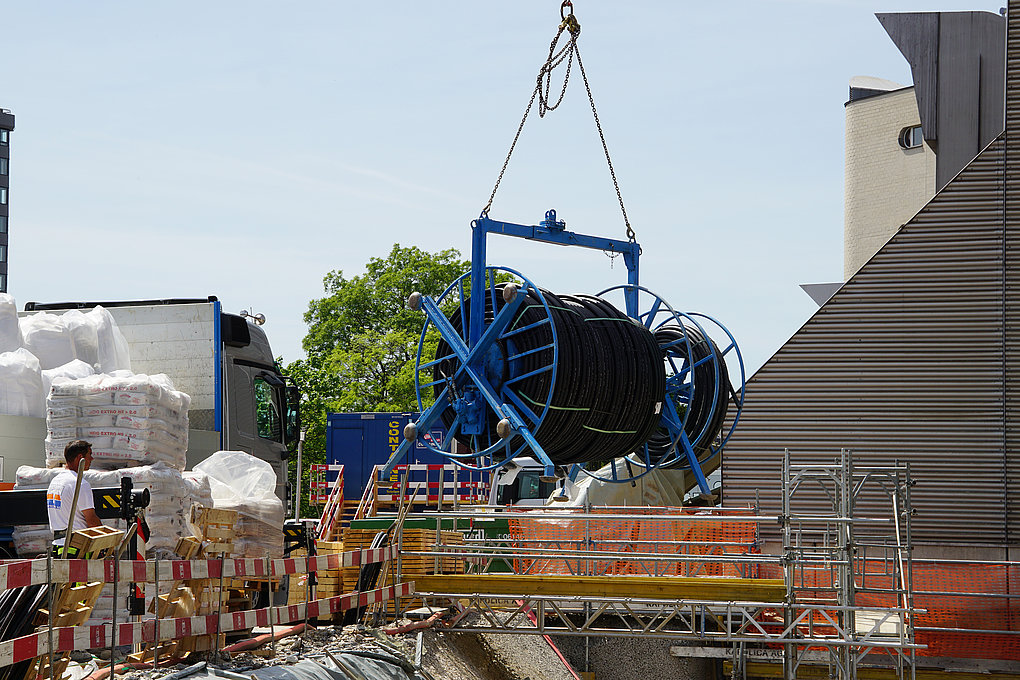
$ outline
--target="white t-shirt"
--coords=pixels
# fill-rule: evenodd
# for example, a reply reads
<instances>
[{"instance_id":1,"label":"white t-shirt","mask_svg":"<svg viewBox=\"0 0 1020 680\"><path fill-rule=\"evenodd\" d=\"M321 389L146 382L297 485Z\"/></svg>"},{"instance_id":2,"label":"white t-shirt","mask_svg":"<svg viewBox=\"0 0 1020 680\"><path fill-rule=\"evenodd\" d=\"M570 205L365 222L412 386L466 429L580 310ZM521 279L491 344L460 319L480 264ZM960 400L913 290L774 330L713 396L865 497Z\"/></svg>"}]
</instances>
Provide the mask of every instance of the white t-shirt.
<instances>
[{"instance_id":1,"label":"white t-shirt","mask_svg":"<svg viewBox=\"0 0 1020 680\"><path fill-rule=\"evenodd\" d=\"M53 478L48 487L46 496L49 526L53 532L67 530L77 477L76 472L65 468ZM82 478L76 508L76 515L73 530L87 529L87 524L82 513L85 509L94 509L94 501L92 489L88 481ZM54 545L63 545L65 539L54 540Z\"/></svg>"}]
</instances>

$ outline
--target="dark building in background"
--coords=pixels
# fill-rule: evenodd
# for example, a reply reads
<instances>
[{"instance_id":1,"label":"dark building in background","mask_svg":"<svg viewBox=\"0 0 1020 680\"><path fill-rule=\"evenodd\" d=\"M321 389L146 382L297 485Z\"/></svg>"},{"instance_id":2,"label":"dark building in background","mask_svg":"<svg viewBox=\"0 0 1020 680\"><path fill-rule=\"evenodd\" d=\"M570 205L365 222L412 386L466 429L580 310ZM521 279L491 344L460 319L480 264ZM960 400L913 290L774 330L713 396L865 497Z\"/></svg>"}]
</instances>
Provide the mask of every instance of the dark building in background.
<instances>
[{"instance_id":1,"label":"dark building in background","mask_svg":"<svg viewBox=\"0 0 1020 680\"><path fill-rule=\"evenodd\" d=\"M8 292L8 268L9 214L10 194L9 187L10 152L10 138L15 126L15 116L8 110L0 108L0 292Z\"/></svg>"}]
</instances>

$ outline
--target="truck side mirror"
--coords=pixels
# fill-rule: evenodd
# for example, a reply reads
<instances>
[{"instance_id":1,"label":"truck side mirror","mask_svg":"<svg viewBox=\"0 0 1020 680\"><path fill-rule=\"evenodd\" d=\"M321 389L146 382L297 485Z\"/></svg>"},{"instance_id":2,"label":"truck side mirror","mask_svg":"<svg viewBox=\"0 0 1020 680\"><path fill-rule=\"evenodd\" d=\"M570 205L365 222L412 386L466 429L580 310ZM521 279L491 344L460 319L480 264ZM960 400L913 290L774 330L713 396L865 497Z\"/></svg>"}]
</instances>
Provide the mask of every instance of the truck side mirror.
<instances>
[{"instance_id":1,"label":"truck side mirror","mask_svg":"<svg viewBox=\"0 0 1020 680\"><path fill-rule=\"evenodd\" d=\"M300 390L297 385L292 383L287 385L285 389L286 400L285 437L286 442L297 442L299 438L301 429L300 404L301 395Z\"/></svg>"}]
</instances>

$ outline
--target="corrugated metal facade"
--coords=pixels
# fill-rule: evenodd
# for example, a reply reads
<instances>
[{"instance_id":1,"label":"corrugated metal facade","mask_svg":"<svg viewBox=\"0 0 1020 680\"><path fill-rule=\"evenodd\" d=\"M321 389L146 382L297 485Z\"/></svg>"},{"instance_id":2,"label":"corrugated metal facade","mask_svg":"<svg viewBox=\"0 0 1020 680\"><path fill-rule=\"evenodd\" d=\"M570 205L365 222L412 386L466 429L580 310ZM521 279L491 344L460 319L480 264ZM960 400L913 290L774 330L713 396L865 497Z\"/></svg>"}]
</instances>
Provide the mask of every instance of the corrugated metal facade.
<instances>
[{"instance_id":1,"label":"corrugated metal facade","mask_svg":"<svg viewBox=\"0 0 1020 680\"><path fill-rule=\"evenodd\" d=\"M1015 234L1020 228L1020 2L1009 2L1007 29L1005 168L1003 173L1006 190L1006 202L1005 229L1010 236L1004 244L1005 271L1004 294L1006 313L1006 328L1004 344L1005 399L1005 424L1004 428L1005 454L1006 519L1010 532L1010 540L1015 544L1020 542L1020 412L1017 401L1020 396L1020 284L1020 245Z\"/></svg>"},{"instance_id":2,"label":"corrugated metal facade","mask_svg":"<svg viewBox=\"0 0 1020 680\"><path fill-rule=\"evenodd\" d=\"M915 542L923 543L1000 546L1020 543L1020 416L1016 403L1020 378L1020 131L1020 2L1012 2L1008 29L1007 124L1005 131L916 215L777 352L748 383L745 409L740 424L724 454L722 468L724 502L728 505L753 501L757 489L765 512L779 512L781 495L779 475L784 447L789 449L797 462L830 462L843 447L854 450L855 465L881 465L909 461L918 484L913 490ZM829 508L822 494L805 497L820 510ZM864 506L861 512L877 512L880 508Z\"/></svg>"}]
</instances>

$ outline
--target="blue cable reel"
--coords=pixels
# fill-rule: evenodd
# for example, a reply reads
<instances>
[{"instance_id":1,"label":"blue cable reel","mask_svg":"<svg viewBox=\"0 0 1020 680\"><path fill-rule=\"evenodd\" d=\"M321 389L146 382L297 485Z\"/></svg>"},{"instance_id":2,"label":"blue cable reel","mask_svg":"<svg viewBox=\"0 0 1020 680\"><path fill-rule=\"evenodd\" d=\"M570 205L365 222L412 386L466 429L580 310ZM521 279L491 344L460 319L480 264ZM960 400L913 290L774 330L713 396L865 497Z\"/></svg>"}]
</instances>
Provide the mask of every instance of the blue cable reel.
<instances>
[{"instance_id":1,"label":"blue cable reel","mask_svg":"<svg viewBox=\"0 0 1020 680\"><path fill-rule=\"evenodd\" d=\"M718 456L735 429L743 407L746 375L742 355L732 333L712 317L699 313L677 311L658 295L641 286L623 285L604 290L597 295L612 300L614 296L637 296L639 312L633 318L653 334L662 354L667 379L659 430L625 459L629 473L623 477L615 464L594 472L583 467L571 469L572 476L582 474L606 481L633 481L656 469L690 469L702 494L710 494L709 486L702 468ZM725 341L721 349L714 339L725 336ZM716 332L709 333L706 326ZM732 376L737 377L735 387Z\"/></svg>"},{"instance_id":2,"label":"blue cable reel","mask_svg":"<svg viewBox=\"0 0 1020 680\"><path fill-rule=\"evenodd\" d=\"M705 493L709 491L699 464L717 455L736 423L742 401L728 381L725 361L732 352L743 384L743 364L731 334L708 316L676 312L659 297L638 286L639 244L568 232L552 210L538 226L493 221L484 214L472 223L472 268L434 300L415 292L408 301L409 307L427 314L416 357L415 385L422 416L405 428L405 439L383 469L388 474L414 441L465 469L492 470L520 455L531 455L543 465L545 478L575 474L587 463L624 457L632 471L623 477L614 469L609 481L630 481L658 468L690 467ZM486 237L490 232L550 243L586 247L624 255L630 283L603 291L599 296L564 296L544 291L515 269L485 266ZM420 436L439 420L446 425L449 435L440 449ZM705 331L704 321L722 330L729 341L721 351ZM737 411L725 436L720 433L728 404L735 401ZM626 314L606 299L608 295L622 295ZM641 300L651 298L644 312L639 312Z\"/></svg>"},{"instance_id":3,"label":"blue cable reel","mask_svg":"<svg viewBox=\"0 0 1020 680\"><path fill-rule=\"evenodd\" d=\"M446 457L459 466L475 470L490 470L501 466L535 444L527 433L511 444L510 428L514 425L528 433L538 431L548 415L557 377L559 345L551 310L543 292L519 272L508 268L488 267L484 269L485 329L471 347L471 295L472 275L470 271L456 280L434 301L424 296L412 297L411 309L421 308L428 315L419 339L414 376L416 393L422 416L414 427L405 432L405 440L428 428L422 424L442 419L448 434L441 449L422 439L418 439L429 451ZM542 337L538 346L527 346L523 338L538 331ZM454 446L459 439L469 451L458 454ZM526 382L537 389L526 393L519 388ZM440 337L437 342L432 331L438 331ZM425 408L430 396L434 404Z\"/></svg>"}]
</instances>

